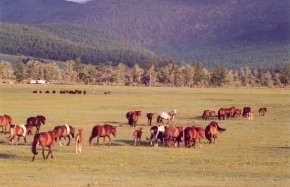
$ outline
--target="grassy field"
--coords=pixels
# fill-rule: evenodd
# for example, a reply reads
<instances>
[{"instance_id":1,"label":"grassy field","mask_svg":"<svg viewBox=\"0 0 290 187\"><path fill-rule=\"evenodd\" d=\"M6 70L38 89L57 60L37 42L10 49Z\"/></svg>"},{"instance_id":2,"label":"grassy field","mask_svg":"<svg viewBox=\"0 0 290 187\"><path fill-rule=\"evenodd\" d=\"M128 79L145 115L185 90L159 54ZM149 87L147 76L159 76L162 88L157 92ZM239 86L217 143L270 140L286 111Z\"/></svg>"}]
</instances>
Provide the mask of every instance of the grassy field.
<instances>
[{"instance_id":1,"label":"grassy field","mask_svg":"<svg viewBox=\"0 0 290 187\"><path fill-rule=\"evenodd\" d=\"M290 186L290 168L289 162L290 152L290 91L283 89L202 89L168 88L121 87L60 85L18 85L0 84L0 115L7 114L12 115L14 124L24 124L28 117L41 114L47 117L46 125L41 126L41 131L52 130L54 126L68 123L75 127L84 129L84 139L83 152L75 155L74 138L70 146L54 146L54 159L43 160L39 146L35 162L30 161L32 157L31 148L33 136L28 136L28 145L24 145L22 137L18 146L11 146L6 138L8 135L0 134L0 164L1 186L135 186ZM222 121L215 120L228 131L219 134L215 144L208 145L205 140L194 149L158 147L150 147L144 138L150 134L145 113L150 112L158 113L176 108L177 116L173 124L183 126L194 125L204 127L210 122L201 120L201 115L204 109L217 110L221 107L230 107L232 106L239 108L250 106L255 113L253 122L243 118L239 120L229 119ZM112 147L96 146L96 138L93 146L88 147L88 141L93 125L107 123L117 126L117 136L112 138ZM54 90L58 91L64 89L75 89L88 90L86 95L36 94L32 94L32 90ZM129 127L125 115L129 110L141 110L143 113L136 128ZM141 125L144 129L141 146L134 147L132 134ZM258 107L267 107L268 111L264 117L258 115ZM104 95L103 91L112 91L112 95ZM91 93L96 90L96 94Z\"/></svg>"}]
</instances>

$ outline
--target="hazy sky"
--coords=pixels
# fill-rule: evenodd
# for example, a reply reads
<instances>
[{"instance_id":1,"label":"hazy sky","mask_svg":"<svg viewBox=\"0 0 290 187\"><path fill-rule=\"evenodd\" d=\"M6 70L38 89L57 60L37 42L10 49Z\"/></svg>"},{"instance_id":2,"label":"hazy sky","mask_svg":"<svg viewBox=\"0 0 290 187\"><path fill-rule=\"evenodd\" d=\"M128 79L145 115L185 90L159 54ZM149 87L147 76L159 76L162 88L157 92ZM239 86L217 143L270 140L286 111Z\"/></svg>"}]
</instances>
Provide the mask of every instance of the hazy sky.
<instances>
[{"instance_id":1,"label":"hazy sky","mask_svg":"<svg viewBox=\"0 0 290 187\"><path fill-rule=\"evenodd\" d=\"M89 0L65 0L68 1L78 2L82 2L91 1Z\"/></svg>"}]
</instances>

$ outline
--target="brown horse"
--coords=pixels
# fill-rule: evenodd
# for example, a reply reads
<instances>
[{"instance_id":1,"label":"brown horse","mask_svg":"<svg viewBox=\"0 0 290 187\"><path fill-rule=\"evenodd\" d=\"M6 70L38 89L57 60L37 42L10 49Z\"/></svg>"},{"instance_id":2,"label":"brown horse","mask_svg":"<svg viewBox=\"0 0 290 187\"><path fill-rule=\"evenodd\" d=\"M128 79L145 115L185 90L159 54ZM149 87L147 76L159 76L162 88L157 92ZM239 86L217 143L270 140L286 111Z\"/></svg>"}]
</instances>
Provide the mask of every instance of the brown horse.
<instances>
[{"instance_id":1,"label":"brown horse","mask_svg":"<svg viewBox=\"0 0 290 187\"><path fill-rule=\"evenodd\" d=\"M164 134L165 138L165 142L166 142L169 148L173 146L174 144L174 147L177 141L179 137L180 139L180 135L183 130L183 127L167 126L165 128L165 132Z\"/></svg>"},{"instance_id":2,"label":"brown horse","mask_svg":"<svg viewBox=\"0 0 290 187\"><path fill-rule=\"evenodd\" d=\"M197 135L198 134L196 130L195 131L195 126L191 126L193 127L186 127L184 130L184 146L190 148L190 147L194 147L195 149L195 146Z\"/></svg>"},{"instance_id":3,"label":"brown horse","mask_svg":"<svg viewBox=\"0 0 290 187\"><path fill-rule=\"evenodd\" d=\"M18 140L16 145L17 145L19 141L19 137L24 137L24 141L26 145L26 140L27 130L25 126L26 125L16 125L12 124L11 126L10 124L10 136L8 138L10 142L11 145L13 145L14 137L17 136L18 136Z\"/></svg>"},{"instance_id":4,"label":"brown horse","mask_svg":"<svg viewBox=\"0 0 290 187\"><path fill-rule=\"evenodd\" d=\"M142 132L143 128L141 126L139 129L134 131L133 135L134 139L134 145L135 147L138 141L139 147L141 142Z\"/></svg>"},{"instance_id":5,"label":"brown horse","mask_svg":"<svg viewBox=\"0 0 290 187\"><path fill-rule=\"evenodd\" d=\"M53 146L55 141L56 141L59 136L58 137L58 133L55 129L54 131L44 132L39 133L35 134L33 143L32 144L32 153L34 154L32 158L32 161L34 161L35 157L38 153L37 154L36 148L37 144L41 145L42 147L42 151L43 159L47 159L49 155L50 154L51 154L51 158L53 158L52 149ZM45 152L45 147L48 147L49 149L49 151L46 157L45 158L44 150Z\"/></svg>"},{"instance_id":6,"label":"brown horse","mask_svg":"<svg viewBox=\"0 0 290 187\"><path fill-rule=\"evenodd\" d=\"M147 113L147 116L146 114L148 121L148 126L151 126L152 124L152 120L154 116L154 113Z\"/></svg>"},{"instance_id":7,"label":"brown horse","mask_svg":"<svg viewBox=\"0 0 290 187\"><path fill-rule=\"evenodd\" d=\"M215 111L211 111L209 112L210 118L211 119L213 119L215 116Z\"/></svg>"},{"instance_id":8,"label":"brown horse","mask_svg":"<svg viewBox=\"0 0 290 187\"><path fill-rule=\"evenodd\" d=\"M235 119L240 119L240 117L242 113L241 109L235 109L234 114Z\"/></svg>"},{"instance_id":9,"label":"brown horse","mask_svg":"<svg viewBox=\"0 0 290 187\"><path fill-rule=\"evenodd\" d=\"M36 129L36 133L39 133L39 131L41 124L45 125L45 120L46 120L45 116L39 115L35 117L31 117L27 118L26 125L28 125L35 126L37 130Z\"/></svg>"},{"instance_id":10,"label":"brown horse","mask_svg":"<svg viewBox=\"0 0 290 187\"><path fill-rule=\"evenodd\" d=\"M220 108L218 112L218 118L219 120L223 119L224 120L227 114L227 109L223 108Z\"/></svg>"},{"instance_id":11,"label":"brown horse","mask_svg":"<svg viewBox=\"0 0 290 187\"><path fill-rule=\"evenodd\" d=\"M202 119L206 121L207 120L209 120L210 116L210 111L208 110L204 110L202 117Z\"/></svg>"},{"instance_id":12,"label":"brown horse","mask_svg":"<svg viewBox=\"0 0 290 187\"><path fill-rule=\"evenodd\" d=\"M82 139L83 139L82 135L83 129L78 129L78 134L77 134L75 139L76 153L81 153L82 143Z\"/></svg>"},{"instance_id":13,"label":"brown horse","mask_svg":"<svg viewBox=\"0 0 290 187\"><path fill-rule=\"evenodd\" d=\"M259 110L259 114L260 116L264 116L267 111L267 108L260 108Z\"/></svg>"},{"instance_id":14,"label":"brown horse","mask_svg":"<svg viewBox=\"0 0 290 187\"><path fill-rule=\"evenodd\" d=\"M0 116L0 125L2 128L2 134L3 132L6 136L6 130L8 125L11 125L12 121L12 119L9 115L5 115L4 113L4 116Z\"/></svg>"},{"instance_id":15,"label":"brown horse","mask_svg":"<svg viewBox=\"0 0 290 187\"><path fill-rule=\"evenodd\" d=\"M209 142L210 145L212 143L212 139L214 144L215 142L216 137L217 139L217 134L218 130L220 132L226 131L226 129L219 127L217 122L213 121L205 128L205 135Z\"/></svg>"},{"instance_id":16,"label":"brown horse","mask_svg":"<svg viewBox=\"0 0 290 187\"><path fill-rule=\"evenodd\" d=\"M70 143L70 135L71 135L73 139L74 137L75 129L71 126L66 124L66 125L57 126L53 129L56 130L58 132L59 136L59 145L62 146L61 141L62 136L65 140L66 142L66 136L69 140L67 144L67 147Z\"/></svg>"},{"instance_id":17,"label":"brown horse","mask_svg":"<svg viewBox=\"0 0 290 187\"><path fill-rule=\"evenodd\" d=\"M204 138L205 138L205 130L201 127L195 127L196 133L197 131L196 139L200 140L199 141L199 143L201 143L201 139Z\"/></svg>"},{"instance_id":18,"label":"brown horse","mask_svg":"<svg viewBox=\"0 0 290 187\"><path fill-rule=\"evenodd\" d=\"M127 111L126 117L128 120L128 122L132 128L133 126L135 127L138 121L139 116L141 116L142 112L140 111L129 111L128 113Z\"/></svg>"},{"instance_id":19,"label":"brown horse","mask_svg":"<svg viewBox=\"0 0 290 187\"><path fill-rule=\"evenodd\" d=\"M105 144L105 137L108 137L109 139L109 146L111 146L111 141L110 134L113 134L114 137L116 137L116 127L111 126L113 125L106 124L104 125L97 125L93 127L91 137L89 139L89 145L91 145L92 139L96 137L97 137L97 145L99 145L99 138L102 137L103 137L103 147Z\"/></svg>"}]
</instances>

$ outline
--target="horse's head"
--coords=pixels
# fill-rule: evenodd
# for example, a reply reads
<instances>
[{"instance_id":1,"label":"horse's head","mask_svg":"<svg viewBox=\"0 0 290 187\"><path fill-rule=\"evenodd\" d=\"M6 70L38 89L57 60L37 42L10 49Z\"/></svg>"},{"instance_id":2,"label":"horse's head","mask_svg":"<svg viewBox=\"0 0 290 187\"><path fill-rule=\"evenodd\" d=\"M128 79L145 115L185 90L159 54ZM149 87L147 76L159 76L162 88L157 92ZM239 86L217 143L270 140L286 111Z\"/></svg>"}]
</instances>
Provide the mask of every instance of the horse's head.
<instances>
[{"instance_id":1,"label":"horse's head","mask_svg":"<svg viewBox=\"0 0 290 187\"><path fill-rule=\"evenodd\" d=\"M42 123L44 126L45 124L45 120L46 120L45 116L39 115L37 117L41 124Z\"/></svg>"},{"instance_id":2,"label":"horse's head","mask_svg":"<svg viewBox=\"0 0 290 187\"><path fill-rule=\"evenodd\" d=\"M70 128L70 133L72 136L72 138L74 138L75 130L76 129L71 126L69 126Z\"/></svg>"},{"instance_id":3,"label":"horse's head","mask_svg":"<svg viewBox=\"0 0 290 187\"><path fill-rule=\"evenodd\" d=\"M82 134L83 130L84 129L78 129L78 134Z\"/></svg>"},{"instance_id":4,"label":"horse's head","mask_svg":"<svg viewBox=\"0 0 290 187\"><path fill-rule=\"evenodd\" d=\"M112 127L111 130L111 132L115 138L116 136L116 127Z\"/></svg>"}]
</instances>

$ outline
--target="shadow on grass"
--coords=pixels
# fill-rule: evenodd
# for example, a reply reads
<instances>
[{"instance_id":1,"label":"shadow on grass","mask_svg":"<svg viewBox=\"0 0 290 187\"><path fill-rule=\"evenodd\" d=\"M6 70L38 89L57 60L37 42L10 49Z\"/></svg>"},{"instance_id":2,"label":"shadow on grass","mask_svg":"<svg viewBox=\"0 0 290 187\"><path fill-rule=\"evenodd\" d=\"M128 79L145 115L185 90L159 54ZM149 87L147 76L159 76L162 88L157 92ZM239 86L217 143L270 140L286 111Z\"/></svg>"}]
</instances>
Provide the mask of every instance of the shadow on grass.
<instances>
[{"instance_id":1,"label":"shadow on grass","mask_svg":"<svg viewBox=\"0 0 290 187\"><path fill-rule=\"evenodd\" d=\"M281 147L274 147L272 148L279 149L289 149L290 151L290 147L286 146L282 147L284 146L279 146Z\"/></svg>"},{"instance_id":2,"label":"shadow on grass","mask_svg":"<svg viewBox=\"0 0 290 187\"><path fill-rule=\"evenodd\" d=\"M0 153L0 159L13 159L17 157L16 155L10 154Z\"/></svg>"}]
</instances>

